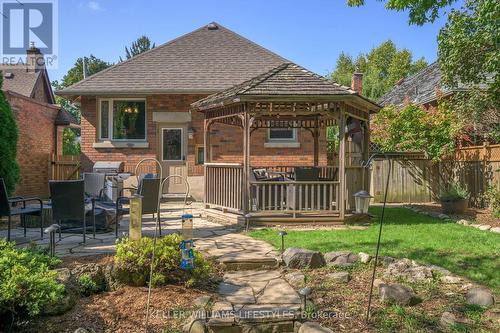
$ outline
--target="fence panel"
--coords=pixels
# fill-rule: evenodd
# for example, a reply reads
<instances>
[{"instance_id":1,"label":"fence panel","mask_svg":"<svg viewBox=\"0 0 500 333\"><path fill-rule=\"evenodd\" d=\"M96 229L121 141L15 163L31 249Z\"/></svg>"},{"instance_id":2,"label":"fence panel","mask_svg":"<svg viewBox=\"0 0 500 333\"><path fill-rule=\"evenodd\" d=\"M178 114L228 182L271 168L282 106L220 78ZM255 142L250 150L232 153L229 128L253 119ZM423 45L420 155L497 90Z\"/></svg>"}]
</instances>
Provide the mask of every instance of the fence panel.
<instances>
[{"instance_id":1,"label":"fence panel","mask_svg":"<svg viewBox=\"0 0 500 333\"><path fill-rule=\"evenodd\" d=\"M49 172L50 180L71 180L80 178L80 155L57 155L53 154L50 156L49 167Z\"/></svg>"}]
</instances>

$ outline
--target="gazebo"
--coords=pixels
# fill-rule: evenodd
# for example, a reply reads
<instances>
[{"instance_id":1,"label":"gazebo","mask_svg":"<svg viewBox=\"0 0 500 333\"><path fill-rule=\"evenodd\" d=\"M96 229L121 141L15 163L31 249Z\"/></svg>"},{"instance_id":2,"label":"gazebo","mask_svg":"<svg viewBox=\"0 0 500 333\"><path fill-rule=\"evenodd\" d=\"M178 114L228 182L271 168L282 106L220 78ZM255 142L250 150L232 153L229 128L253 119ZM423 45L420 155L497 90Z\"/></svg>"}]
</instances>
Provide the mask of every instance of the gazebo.
<instances>
[{"instance_id":1,"label":"gazebo","mask_svg":"<svg viewBox=\"0 0 500 333\"><path fill-rule=\"evenodd\" d=\"M321 222L343 223L353 216L354 201L353 194L360 190L369 188L368 170L362 167L362 161L368 159L369 149L369 128L370 114L379 110L380 106L347 87L332 82L293 63L286 63L261 75L221 92L209 96L192 104L192 111L203 112L204 118L205 209L209 218L245 220L254 223ZM257 130L273 128L300 129L310 133L312 139L305 142L313 147L311 165L296 165L293 158L285 165L259 165L258 161L251 162L252 134ZM211 155L211 128L216 124L241 129L242 156L240 160L231 163L214 160ZM322 156L328 156L320 160L320 146L327 149ZM330 141L325 145L319 143L327 141L326 135ZM287 157L281 156L281 161Z\"/></svg>"}]
</instances>

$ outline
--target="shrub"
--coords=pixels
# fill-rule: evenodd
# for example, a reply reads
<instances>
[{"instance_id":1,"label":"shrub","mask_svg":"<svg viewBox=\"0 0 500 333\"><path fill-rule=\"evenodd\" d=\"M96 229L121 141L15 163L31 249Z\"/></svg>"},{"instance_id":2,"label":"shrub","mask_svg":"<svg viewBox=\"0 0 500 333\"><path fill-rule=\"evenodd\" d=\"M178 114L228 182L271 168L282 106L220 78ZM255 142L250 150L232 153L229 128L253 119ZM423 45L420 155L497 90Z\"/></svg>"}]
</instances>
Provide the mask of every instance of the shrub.
<instances>
[{"instance_id":1,"label":"shrub","mask_svg":"<svg viewBox=\"0 0 500 333\"><path fill-rule=\"evenodd\" d=\"M17 125L13 113L4 93L1 89L3 81L3 76L0 71L0 157L0 178L3 178L5 182L8 194L12 194L19 178L19 167L16 158L17 151L18 131Z\"/></svg>"},{"instance_id":2,"label":"shrub","mask_svg":"<svg viewBox=\"0 0 500 333\"><path fill-rule=\"evenodd\" d=\"M500 218L500 187L490 186L486 192L486 196L489 202L489 205L492 210L493 216L497 218Z\"/></svg>"},{"instance_id":3,"label":"shrub","mask_svg":"<svg viewBox=\"0 0 500 333\"><path fill-rule=\"evenodd\" d=\"M57 272L49 270L51 267L60 262L58 259L51 258L38 249L16 249L14 241L9 243L0 238L0 322L6 323L8 317L15 318L15 317L34 316L40 313L43 306L51 302L55 302L62 298L64 293L64 286L56 281Z\"/></svg>"},{"instance_id":4,"label":"shrub","mask_svg":"<svg viewBox=\"0 0 500 333\"><path fill-rule=\"evenodd\" d=\"M96 282L93 280L89 273L84 273L78 278L79 290L81 295L85 296L89 296L100 291L100 289Z\"/></svg>"},{"instance_id":5,"label":"shrub","mask_svg":"<svg viewBox=\"0 0 500 333\"><path fill-rule=\"evenodd\" d=\"M194 285L203 279L209 276L211 272L211 264L205 259L196 250L194 251L195 261L195 268L187 271L181 269L180 266L182 257L180 248L181 238L178 234L173 234L157 239L154 263L154 270L152 280L152 286L158 286L173 283L184 283L188 286ZM137 241L133 241L127 238L120 240L117 244L115 262L117 273L117 278L124 283L135 286L144 286L148 284L153 246L153 239L145 237Z\"/></svg>"},{"instance_id":6,"label":"shrub","mask_svg":"<svg viewBox=\"0 0 500 333\"><path fill-rule=\"evenodd\" d=\"M461 200L466 199L469 197L469 193L465 187L459 183L457 182L453 182L441 193L440 198L440 200L446 202L452 202Z\"/></svg>"}]
</instances>

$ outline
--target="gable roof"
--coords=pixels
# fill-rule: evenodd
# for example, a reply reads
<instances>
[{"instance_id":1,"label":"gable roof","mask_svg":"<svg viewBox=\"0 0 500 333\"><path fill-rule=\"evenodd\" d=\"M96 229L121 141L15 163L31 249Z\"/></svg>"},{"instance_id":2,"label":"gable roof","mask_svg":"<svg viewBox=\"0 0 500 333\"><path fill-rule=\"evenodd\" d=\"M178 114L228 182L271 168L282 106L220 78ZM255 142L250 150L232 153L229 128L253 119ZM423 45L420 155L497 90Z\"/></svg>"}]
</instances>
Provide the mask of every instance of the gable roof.
<instances>
[{"instance_id":1,"label":"gable roof","mask_svg":"<svg viewBox=\"0 0 500 333\"><path fill-rule=\"evenodd\" d=\"M44 84L47 91L49 102L54 104L54 98L52 90L46 70L44 69L36 71L27 71L25 65L9 65L9 66L2 68L3 81L2 90L7 91L11 91L30 98L34 97L36 90L37 84Z\"/></svg>"},{"instance_id":2,"label":"gable roof","mask_svg":"<svg viewBox=\"0 0 500 333\"><path fill-rule=\"evenodd\" d=\"M300 66L292 63L286 63L242 83L234 86L221 92L213 94L205 98L191 104L192 107L200 110L241 100L257 97L261 98L270 96L274 97L278 96L287 97L308 97L347 96L352 97L370 105L369 109L378 110L380 106L349 88L330 81L319 75L307 70Z\"/></svg>"},{"instance_id":3,"label":"gable roof","mask_svg":"<svg viewBox=\"0 0 500 333\"><path fill-rule=\"evenodd\" d=\"M288 61L280 56L223 27L217 23L212 23L196 30L95 74L56 93L69 96L109 94L144 93L211 93L225 89L273 68Z\"/></svg>"}]
</instances>

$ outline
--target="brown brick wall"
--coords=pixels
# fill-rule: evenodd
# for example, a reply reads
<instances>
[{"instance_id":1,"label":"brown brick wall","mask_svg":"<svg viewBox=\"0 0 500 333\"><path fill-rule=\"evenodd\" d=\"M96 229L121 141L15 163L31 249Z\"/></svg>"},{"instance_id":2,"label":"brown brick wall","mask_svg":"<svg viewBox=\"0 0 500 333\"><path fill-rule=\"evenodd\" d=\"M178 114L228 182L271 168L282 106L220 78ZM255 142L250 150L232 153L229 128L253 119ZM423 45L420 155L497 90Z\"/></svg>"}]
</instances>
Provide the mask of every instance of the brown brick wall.
<instances>
[{"instance_id":1,"label":"brown brick wall","mask_svg":"<svg viewBox=\"0 0 500 333\"><path fill-rule=\"evenodd\" d=\"M56 149L54 121L58 112L58 108L49 104L39 103L29 98L13 93L7 92L7 97L17 121L19 136L17 148L17 158L20 168L20 180L17 185L15 194L22 196L35 196L48 197L49 163L49 157ZM61 140L59 144L63 144Z\"/></svg>"},{"instance_id":2,"label":"brown brick wall","mask_svg":"<svg viewBox=\"0 0 500 333\"><path fill-rule=\"evenodd\" d=\"M97 121L96 117L97 111L96 97L82 97L81 103L82 117L81 123L82 135L81 141L82 155L82 164L84 171L90 171L95 161L100 160L122 161L126 162L126 169L132 171L138 161L146 157L157 157L157 133L156 125L152 120L152 112L188 112L191 103L206 96L203 95L185 95L154 95L146 96L147 112L147 134L149 145L147 149L131 148L93 148L92 144L96 141L97 135L96 131ZM301 144L300 148L265 148L264 143L267 136L267 129L256 130L252 135L252 144L251 151L253 164L266 166L281 165L313 165L313 140L310 132L306 130L299 130L298 137ZM231 126L216 124L211 126L212 132L211 137L213 162L240 162L242 157L242 129ZM191 126L195 131L193 139L188 140L188 152L187 157L189 176L203 175L203 167L195 165L195 145L203 145L203 114L199 112L193 112ZM324 131L322 130L320 140L320 164L326 164L326 144Z\"/></svg>"}]
</instances>

